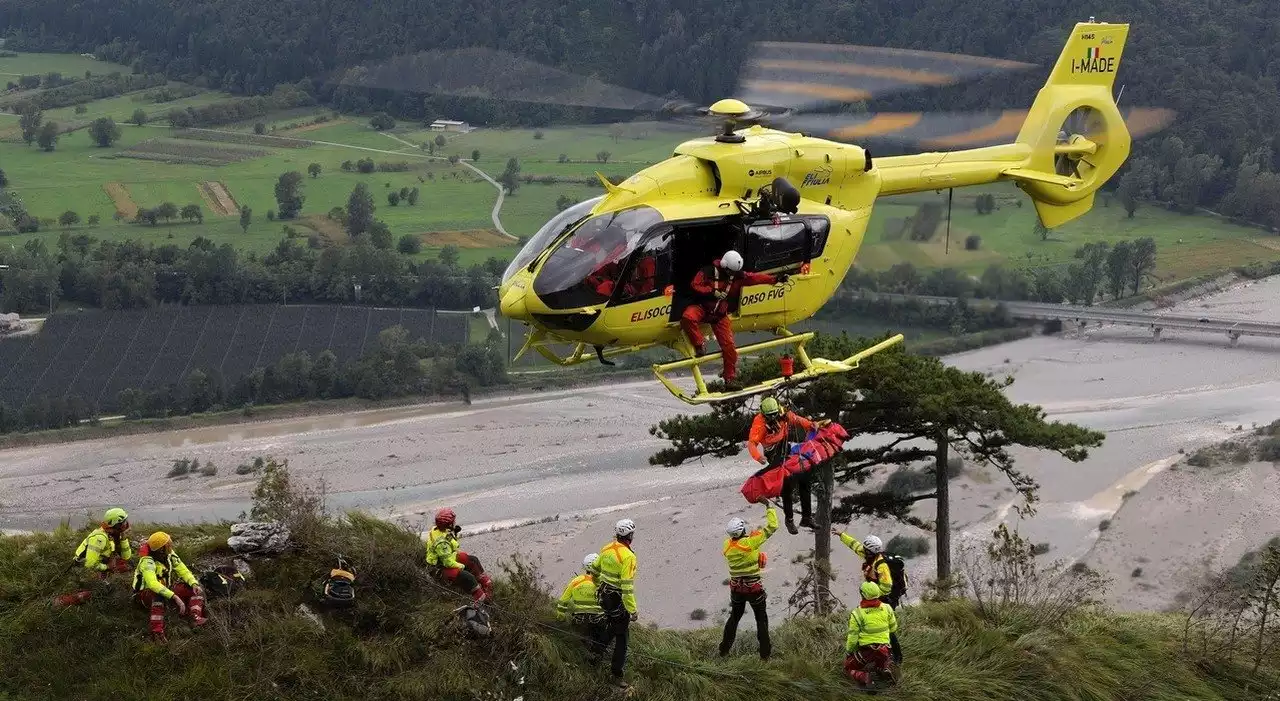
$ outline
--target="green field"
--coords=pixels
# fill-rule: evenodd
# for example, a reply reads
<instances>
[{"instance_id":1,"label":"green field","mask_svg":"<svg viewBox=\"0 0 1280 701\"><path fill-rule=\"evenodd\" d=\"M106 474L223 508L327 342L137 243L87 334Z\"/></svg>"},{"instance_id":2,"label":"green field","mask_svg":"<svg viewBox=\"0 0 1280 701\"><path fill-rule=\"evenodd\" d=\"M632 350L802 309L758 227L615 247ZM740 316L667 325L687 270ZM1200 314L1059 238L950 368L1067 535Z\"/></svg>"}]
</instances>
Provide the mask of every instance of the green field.
<instances>
[{"instance_id":1,"label":"green field","mask_svg":"<svg viewBox=\"0 0 1280 701\"><path fill-rule=\"evenodd\" d=\"M478 167L495 177L516 157L524 174L591 179L596 171L624 176L667 157L678 144L699 134L697 129L673 123L640 123L535 129L482 128L466 134L431 132L414 123L402 123L387 134L371 129L367 117L335 114L321 107L294 109L218 129L235 133L217 139L248 140L257 121L278 136L322 142L301 149L178 138L159 119L171 108L233 99L224 93L208 92L161 104L139 101L134 93L93 102L78 116L71 107L47 111L49 119L82 126L98 116L111 116L121 123L123 136L113 148L97 148L84 130L63 134L54 153L46 153L18 142L0 142L0 165L32 214L47 221L67 210L100 217L100 226L77 225L73 230L98 236L184 244L197 236L265 252L281 238L284 223L267 221L266 213L277 208L273 190L279 174L292 169L306 174L309 163L321 164L321 177L304 179L304 216L316 217L345 204L352 187L363 181L372 190L378 213L396 235L423 234L426 247L420 257L436 255L443 241L459 246L463 263L513 256L517 246L495 236L490 215L497 191L463 164L451 165L444 159L452 154L468 160L479 149ZM1184 216L1146 205L1131 219L1104 194L1092 212L1041 240L1035 232L1035 215L1028 199L1012 184L956 191L949 242L941 225L931 242L914 242L900 237L903 222L925 202L946 203L945 192L887 198L877 203L857 265L878 270L906 261L923 268L957 267L976 274L992 263L1034 266L1067 264L1083 242L1153 236L1159 248L1157 277L1166 282L1246 263L1280 258L1280 241L1210 216ZM515 194L506 198L500 217L509 232L529 236L557 212L556 201L563 196L579 201L601 193L598 184L522 183ZM127 193L136 207L197 203L205 209L205 223L146 227L112 220L117 207L105 188ZM69 74L123 69L79 56L25 54L0 61L0 72ZM220 216L199 191L202 182L222 183L238 205L253 209L253 224L243 233L234 215ZM341 164L363 158L411 163L409 172L344 173ZM390 207L386 193L408 187L421 190L418 205ZM973 198L980 193L996 194L998 209L990 215L977 215ZM139 106L158 120L142 128L122 123ZM12 246L34 237L55 241L60 227L46 225L40 233L8 238ZM16 137L17 116L0 113L0 137ZM443 134L446 143L432 155L422 146ZM982 237L977 251L965 250L964 239L972 233ZM148 159L118 157L129 150ZM608 163L597 162L600 151L609 151ZM455 232L443 239L430 232Z\"/></svg>"},{"instance_id":2,"label":"green field","mask_svg":"<svg viewBox=\"0 0 1280 701\"><path fill-rule=\"evenodd\" d=\"M131 73L130 67L94 59L75 54L20 53L16 56L0 57L0 76L42 75L52 72L58 72L65 76L78 76L87 71L97 74L116 72Z\"/></svg>"},{"instance_id":3,"label":"green field","mask_svg":"<svg viewBox=\"0 0 1280 701\"><path fill-rule=\"evenodd\" d=\"M1273 247L1280 241L1257 229L1234 225L1217 217L1177 214L1155 206L1141 206L1131 219L1119 204L1103 193L1089 214L1051 232L1047 241L1036 233L1036 215L1029 199L1010 183L956 190L953 201L950 240L947 244L944 224L932 240L924 243L892 238L899 221L915 214L921 203L936 202L946 209L947 193L926 193L885 198L876 205L857 264L870 269L883 269L905 261L920 267L957 267L976 273L991 263L1002 262L1028 267L1068 264L1078 246L1095 241L1116 241L1150 236L1158 243L1158 279L1168 281L1261 260L1280 259L1280 251ZM996 195L998 210L984 216L976 213L973 199L984 192ZM965 250L965 238L974 233L982 238L978 251Z\"/></svg>"}]
</instances>

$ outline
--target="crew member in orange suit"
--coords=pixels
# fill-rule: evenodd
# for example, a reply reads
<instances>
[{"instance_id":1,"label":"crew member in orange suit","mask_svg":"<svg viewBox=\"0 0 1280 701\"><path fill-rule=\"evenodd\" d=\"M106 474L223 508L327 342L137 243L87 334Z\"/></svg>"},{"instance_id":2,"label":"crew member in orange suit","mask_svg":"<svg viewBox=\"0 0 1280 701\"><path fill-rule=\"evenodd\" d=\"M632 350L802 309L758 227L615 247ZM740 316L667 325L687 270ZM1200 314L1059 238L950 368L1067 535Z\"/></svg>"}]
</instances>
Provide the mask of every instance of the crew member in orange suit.
<instances>
[{"instance_id":1,"label":"crew member in orange suit","mask_svg":"<svg viewBox=\"0 0 1280 701\"><path fill-rule=\"evenodd\" d=\"M704 338L699 325L705 323L711 326L723 357L723 368L722 377L727 384L736 381L737 355L729 313L745 285L779 284L787 280L786 274L777 276L765 273L743 272L743 258L737 251L730 250L710 265L703 268L696 274L691 284L698 301L687 306L682 313L681 326L699 356L705 354Z\"/></svg>"}]
</instances>

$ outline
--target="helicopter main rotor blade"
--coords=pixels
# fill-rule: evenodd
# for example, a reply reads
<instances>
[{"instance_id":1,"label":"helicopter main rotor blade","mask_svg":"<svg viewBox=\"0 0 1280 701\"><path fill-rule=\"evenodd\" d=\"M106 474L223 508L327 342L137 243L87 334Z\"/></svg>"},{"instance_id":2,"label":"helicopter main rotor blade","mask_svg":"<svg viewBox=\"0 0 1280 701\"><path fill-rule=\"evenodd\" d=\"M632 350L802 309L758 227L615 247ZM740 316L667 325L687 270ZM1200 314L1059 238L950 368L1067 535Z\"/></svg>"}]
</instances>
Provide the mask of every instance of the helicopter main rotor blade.
<instances>
[{"instance_id":1,"label":"helicopter main rotor blade","mask_svg":"<svg viewBox=\"0 0 1280 701\"><path fill-rule=\"evenodd\" d=\"M804 110L822 106L857 102L888 94L921 88L943 86L988 74L1033 68L1033 64L956 54L880 47L807 43L759 42L752 46L736 96L753 107L768 107Z\"/></svg>"},{"instance_id":2,"label":"helicopter main rotor blade","mask_svg":"<svg viewBox=\"0 0 1280 701\"><path fill-rule=\"evenodd\" d=\"M521 102L644 112L655 112L685 107L684 103L617 86L532 61L504 51L483 47L427 51L364 64L348 69L336 77L337 82L346 85L430 94Z\"/></svg>"},{"instance_id":3,"label":"helicopter main rotor blade","mask_svg":"<svg viewBox=\"0 0 1280 701\"><path fill-rule=\"evenodd\" d=\"M917 148L950 150L985 146L1013 142L1027 116L1027 110L1005 110L973 112L832 114L808 114L791 117L784 126L788 129L847 143L889 143ZM1133 107L1120 109L1132 138L1137 139L1160 130L1172 121L1174 114L1171 110L1160 108ZM1091 134L1080 135L1092 139Z\"/></svg>"}]
</instances>

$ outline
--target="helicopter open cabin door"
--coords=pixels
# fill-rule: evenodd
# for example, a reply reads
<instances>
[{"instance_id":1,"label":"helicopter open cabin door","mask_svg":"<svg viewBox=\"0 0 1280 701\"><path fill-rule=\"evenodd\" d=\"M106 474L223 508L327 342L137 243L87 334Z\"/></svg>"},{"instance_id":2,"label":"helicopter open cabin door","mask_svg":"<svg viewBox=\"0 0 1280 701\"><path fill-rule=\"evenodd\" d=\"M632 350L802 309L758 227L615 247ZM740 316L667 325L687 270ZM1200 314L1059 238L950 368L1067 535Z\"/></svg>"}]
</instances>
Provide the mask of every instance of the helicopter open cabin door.
<instances>
[{"instance_id":1,"label":"helicopter open cabin door","mask_svg":"<svg viewBox=\"0 0 1280 701\"><path fill-rule=\"evenodd\" d=\"M811 261L821 255L826 244L831 223L823 216L802 216L760 221L747 225L743 251L746 270L756 272L786 273L797 277L782 287L760 286L744 289L737 311L744 323L740 328L751 330L768 327L772 328L775 324L757 326L749 323L749 317L767 315L786 314L788 297L805 281L804 273L808 272Z\"/></svg>"}]
</instances>

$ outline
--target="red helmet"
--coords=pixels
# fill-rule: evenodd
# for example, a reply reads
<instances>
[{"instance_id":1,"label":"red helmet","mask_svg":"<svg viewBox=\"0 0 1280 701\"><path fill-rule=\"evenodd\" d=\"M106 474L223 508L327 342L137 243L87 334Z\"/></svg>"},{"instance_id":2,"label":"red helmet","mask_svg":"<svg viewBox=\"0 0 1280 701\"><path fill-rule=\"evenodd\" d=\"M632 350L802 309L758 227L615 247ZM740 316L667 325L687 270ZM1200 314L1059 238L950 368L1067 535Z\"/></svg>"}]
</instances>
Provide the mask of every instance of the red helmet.
<instances>
[{"instance_id":1,"label":"red helmet","mask_svg":"<svg viewBox=\"0 0 1280 701\"><path fill-rule=\"evenodd\" d=\"M456 522L456 516L454 512L451 508L443 508L436 512L435 517L435 526L442 528L448 528L453 526Z\"/></svg>"}]
</instances>

